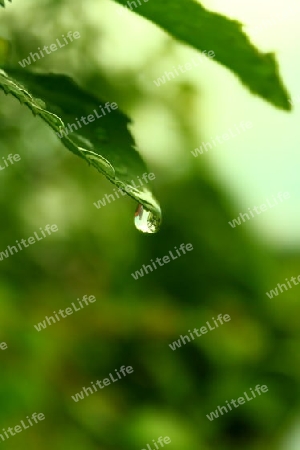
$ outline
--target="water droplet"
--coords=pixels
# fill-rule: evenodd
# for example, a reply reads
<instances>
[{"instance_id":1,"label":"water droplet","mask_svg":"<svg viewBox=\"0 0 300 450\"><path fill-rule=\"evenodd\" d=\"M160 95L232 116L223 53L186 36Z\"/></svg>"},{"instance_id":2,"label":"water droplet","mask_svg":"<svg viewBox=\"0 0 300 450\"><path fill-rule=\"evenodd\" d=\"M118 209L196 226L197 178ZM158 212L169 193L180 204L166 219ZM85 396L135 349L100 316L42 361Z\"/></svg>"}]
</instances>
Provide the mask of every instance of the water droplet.
<instances>
[{"instance_id":1,"label":"water droplet","mask_svg":"<svg viewBox=\"0 0 300 450\"><path fill-rule=\"evenodd\" d=\"M162 218L158 215L153 214L155 213L149 211L145 209L143 205L139 204L136 210L134 220L136 228L140 231L146 233L155 233L159 230L161 219Z\"/></svg>"}]
</instances>

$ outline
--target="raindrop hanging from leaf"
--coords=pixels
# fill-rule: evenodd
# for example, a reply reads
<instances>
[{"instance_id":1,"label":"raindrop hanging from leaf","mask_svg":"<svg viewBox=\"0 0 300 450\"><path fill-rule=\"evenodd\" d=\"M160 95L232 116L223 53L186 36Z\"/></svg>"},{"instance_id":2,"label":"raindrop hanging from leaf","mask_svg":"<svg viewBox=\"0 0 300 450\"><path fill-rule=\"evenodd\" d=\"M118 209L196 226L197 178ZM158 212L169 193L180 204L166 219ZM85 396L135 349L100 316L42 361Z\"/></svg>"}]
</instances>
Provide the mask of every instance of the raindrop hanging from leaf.
<instances>
[{"instance_id":1,"label":"raindrop hanging from leaf","mask_svg":"<svg viewBox=\"0 0 300 450\"><path fill-rule=\"evenodd\" d=\"M137 229L147 233L153 233L158 231L161 220L161 209L148 186L137 185L132 182L147 171L146 165L135 148L135 143L128 129L129 119L117 109L100 118L96 113L99 106L99 99L80 88L70 77L64 75L35 73L22 69L9 67L4 71L0 69L0 88L7 94L11 94L30 109L34 114L40 117L53 129L63 145L69 150L93 166L110 181L125 192L137 202L142 210L136 224ZM97 118L82 126L79 122L78 117L90 117L95 112Z\"/></svg>"},{"instance_id":2,"label":"raindrop hanging from leaf","mask_svg":"<svg viewBox=\"0 0 300 450\"><path fill-rule=\"evenodd\" d=\"M147 233L156 233L159 229L161 221L161 216L153 213L145 209L143 205L139 204L136 210L134 220L136 228L142 232Z\"/></svg>"}]
</instances>

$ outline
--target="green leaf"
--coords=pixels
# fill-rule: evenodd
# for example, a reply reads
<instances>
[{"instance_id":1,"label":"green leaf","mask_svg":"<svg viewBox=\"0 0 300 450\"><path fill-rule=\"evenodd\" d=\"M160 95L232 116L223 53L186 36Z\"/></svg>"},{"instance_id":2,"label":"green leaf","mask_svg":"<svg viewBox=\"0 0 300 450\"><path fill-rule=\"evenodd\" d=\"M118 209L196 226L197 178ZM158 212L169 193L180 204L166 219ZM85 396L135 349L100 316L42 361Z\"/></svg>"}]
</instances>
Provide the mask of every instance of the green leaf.
<instances>
[{"instance_id":1,"label":"green leaf","mask_svg":"<svg viewBox=\"0 0 300 450\"><path fill-rule=\"evenodd\" d=\"M5 7L5 0L0 0L0 6L1 6ZM11 2L13 0L7 0Z\"/></svg>"},{"instance_id":2,"label":"green leaf","mask_svg":"<svg viewBox=\"0 0 300 450\"><path fill-rule=\"evenodd\" d=\"M132 11L152 21L178 40L191 46L200 51L215 51L215 60L235 73L245 86L249 88L251 92L261 97L280 109L290 110L291 106L288 101L289 96L280 78L278 67L274 55L270 53L263 53L256 49L242 29L242 25L238 21L229 19L220 14L209 11L193 0L150 0L145 3L146 0L135 0L136 8L132 6ZM116 0L119 4L128 6L127 0Z\"/></svg>"},{"instance_id":3,"label":"green leaf","mask_svg":"<svg viewBox=\"0 0 300 450\"><path fill-rule=\"evenodd\" d=\"M104 108L105 116L101 110L105 106L98 99L83 90L69 77L64 75L35 73L17 68L5 68L5 71L0 69L0 88L7 94L11 94L30 109L34 115L40 116L61 138L62 143L72 152L86 161L107 177L110 181L127 193L147 210L144 215L147 220L149 232L155 232L159 227L161 216L160 206L154 198L146 183L139 185L137 177L141 177L147 170L143 160L135 149L133 139L128 130L129 119L117 109L113 110L109 113ZM86 117L93 114L95 120L86 124L76 122L83 116ZM77 131L62 133L66 128L68 124L77 124ZM103 116L98 119L96 113Z\"/></svg>"}]
</instances>

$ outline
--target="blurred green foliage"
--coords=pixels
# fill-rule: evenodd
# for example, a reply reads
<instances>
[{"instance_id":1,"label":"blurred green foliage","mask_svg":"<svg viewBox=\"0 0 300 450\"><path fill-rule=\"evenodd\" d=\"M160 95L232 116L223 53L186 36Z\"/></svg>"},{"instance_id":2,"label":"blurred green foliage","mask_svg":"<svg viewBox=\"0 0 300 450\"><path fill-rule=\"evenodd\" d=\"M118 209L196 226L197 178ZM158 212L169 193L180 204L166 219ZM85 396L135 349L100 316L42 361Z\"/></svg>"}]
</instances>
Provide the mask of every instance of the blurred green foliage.
<instances>
[{"instance_id":1,"label":"blurred green foliage","mask_svg":"<svg viewBox=\"0 0 300 450\"><path fill-rule=\"evenodd\" d=\"M0 342L5 341L9 347L1 352L0 428L12 427L34 412L45 414L46 420L2 443L7 449L112 450L141 449L160 436L171 437L170 450L233 450L276 450L299 414L299 295L296 287L273 299L268 299L265 293L286 277L297 276L300 255L276 254L259 244L242 227L233 229L227 224L235 215L231 202L208 167L195 168L188 150L193 147L193 137L187 125L190 118L177 99L188 102L192 91L181 85L175 105L169 98L161 100L176 118L186 152L187 166L175 175L158 164L148 164L156 176L154 188L165 215L161 230L157 235L142 235L133 227L134 200L124 197L98 210L92 203L112 191L111 185L95 171L64 150L62 144L39 118L35 118L13 98L0 94L0 153L4 158L10 153L20 153L21 161L0 172L1 251L47 224L57 224L59 232L0 262L1 271L0 292ZM126 113L137 99L148 100L137 84L135 74L127 71L110 78L88 52L95 33L81 16L80 27L85 33L77 54L67 53L55 63L56 71L71 73L89 92L113 94ZM12 57L15 62L41 44L35 25L47 28L50 41L70 26L79 28L77 5L49 0L34 3L35 7L22 21L10 16L0 24L9 28L14 50ZM266 384L270 392L212 422L205 416L229 399L237 397L257 384ZM134 374L76 403L70 397L94 380L103 378L124 364L133 366ZM231 322L173 352L168 345L189 329L198 328L220 313L231 315ZM86 294L96 296L97 302L39 333L33 325ZM130 274L150 261L167 253L182 243L192 243L194 251L136 281ZM36 65L43 68L54 63L54 55Z\"/></svg>"}]
</instances>

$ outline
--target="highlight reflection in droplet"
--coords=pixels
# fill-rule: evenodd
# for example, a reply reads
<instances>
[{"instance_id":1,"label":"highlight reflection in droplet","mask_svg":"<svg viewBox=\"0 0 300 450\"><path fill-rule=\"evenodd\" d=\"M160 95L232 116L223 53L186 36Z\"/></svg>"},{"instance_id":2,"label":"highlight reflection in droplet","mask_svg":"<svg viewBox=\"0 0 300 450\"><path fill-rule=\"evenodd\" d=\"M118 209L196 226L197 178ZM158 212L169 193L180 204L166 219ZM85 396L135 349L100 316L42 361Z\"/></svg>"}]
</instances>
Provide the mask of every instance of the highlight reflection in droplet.
<instances>
[{"instance_id":1,"label":"highlight reflection in droplet","mask_svg":"<svg viewBox=\"0 0 300 450\"><path fill-rule=\"evenodd\" d=\"M145 209L143 205L139 204L135 212L135 215L134 220L136 228L140 231L144 233L155 233L159 230L160 222L160 218L155 216L153 213Z\"/></svg>"}]
</instances>

